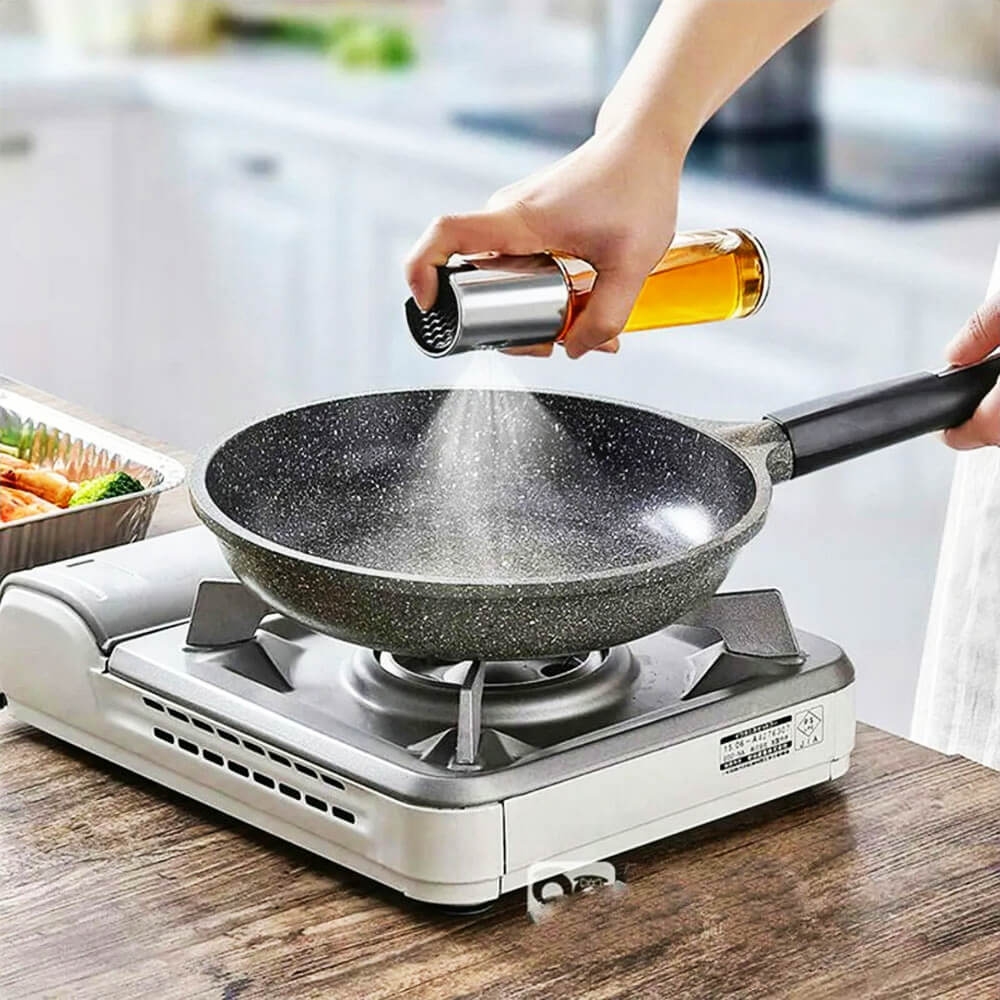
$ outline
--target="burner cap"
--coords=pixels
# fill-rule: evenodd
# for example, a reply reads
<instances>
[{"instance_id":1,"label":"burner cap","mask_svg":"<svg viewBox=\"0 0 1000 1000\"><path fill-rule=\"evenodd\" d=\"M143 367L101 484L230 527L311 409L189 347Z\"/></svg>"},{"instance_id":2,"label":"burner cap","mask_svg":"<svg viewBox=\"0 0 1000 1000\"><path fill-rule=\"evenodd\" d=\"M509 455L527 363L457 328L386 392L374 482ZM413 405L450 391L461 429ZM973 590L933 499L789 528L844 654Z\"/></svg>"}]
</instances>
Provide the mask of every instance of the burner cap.
<instances>
[{"instance_id":1,"label":"burner cap","mask_svg":"<svg viewBox=\"0 0 1000 1000\"><path fill-rule=\"evenodd\" d=\"M489 689L530 684L537 684L598 668L607 660L608 650L551 658L486 661L482 664L484 673L484 685ZM461 685L472 662L468 660L458 662L383 652L375 654L382 667L399 677L446 685Z\"/></svg>"}]
</instances>

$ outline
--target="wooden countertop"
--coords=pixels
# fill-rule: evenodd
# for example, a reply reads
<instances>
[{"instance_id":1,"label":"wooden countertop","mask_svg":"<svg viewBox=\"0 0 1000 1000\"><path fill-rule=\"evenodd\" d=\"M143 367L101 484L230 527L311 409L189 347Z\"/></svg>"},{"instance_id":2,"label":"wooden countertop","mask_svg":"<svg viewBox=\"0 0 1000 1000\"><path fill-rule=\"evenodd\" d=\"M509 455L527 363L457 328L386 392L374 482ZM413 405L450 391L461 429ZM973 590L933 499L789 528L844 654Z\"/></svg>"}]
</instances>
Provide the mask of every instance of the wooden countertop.
<instances>
[{"instance_id":1,"label":"wooden countertop","mask_svg":"<svg viewBox=\"0 0 1000 1000\"><path fill-rule=\"evenodd\" d=\"M0 998L349 998L699 998L1000 998L1000 775L960 758L950 758L862 725L851 771L839 780L642 848L617 859L628 884L623 895L580 897L538 926L527 921L523 892L511 894L484 915L458 918L411 904L378 885L0 715ZM193 521L182 490L162 500L153 530L170 531Z\"/></svg>"}]
</instances>

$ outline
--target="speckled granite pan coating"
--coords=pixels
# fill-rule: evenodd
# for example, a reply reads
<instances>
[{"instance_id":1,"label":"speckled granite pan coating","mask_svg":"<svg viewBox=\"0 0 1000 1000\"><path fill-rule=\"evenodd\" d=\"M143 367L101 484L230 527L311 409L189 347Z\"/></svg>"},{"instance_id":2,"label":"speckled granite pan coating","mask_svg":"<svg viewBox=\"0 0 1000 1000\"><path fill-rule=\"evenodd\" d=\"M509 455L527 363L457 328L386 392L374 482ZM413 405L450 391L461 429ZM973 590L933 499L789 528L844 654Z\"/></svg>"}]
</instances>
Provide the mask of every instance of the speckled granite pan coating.
<instances>
[{"instance_id":1,"label":"speckled granite pan coating","mask_svg":"<svg viewBox=\"0 0 1000 1000\"><path fill-rule=\"evenodd\" d=\"M761 529L773 481L790 475L790 455L782 431L771 422L743 425L710 424L591 397L509 390L416 390L340 398L280 414L245 428L199 456L191 477L194 508L219 539L235 573L273 607L317 629L370 648L455 659L542 656L610 646L653 632L681 615L720 586L740 546Z\"/></svg>"}]
</instances>

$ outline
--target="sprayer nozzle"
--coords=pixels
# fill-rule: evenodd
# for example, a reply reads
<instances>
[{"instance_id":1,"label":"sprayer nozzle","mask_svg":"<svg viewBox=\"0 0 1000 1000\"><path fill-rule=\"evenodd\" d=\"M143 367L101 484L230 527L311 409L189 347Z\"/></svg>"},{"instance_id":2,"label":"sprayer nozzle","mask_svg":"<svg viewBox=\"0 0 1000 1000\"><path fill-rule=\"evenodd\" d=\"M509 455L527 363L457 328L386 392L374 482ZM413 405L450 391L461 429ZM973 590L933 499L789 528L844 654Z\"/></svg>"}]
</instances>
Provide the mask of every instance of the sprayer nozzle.
<instances>
[{"instance_id":1,"label":"sprayer nozzle","mask_svg":"<svg viewBox=\"0 0 1000 1000\"><path fill-rule=\"evenodd\" d=\"M449 279L450 268L438 268L439 290L435 302L425 313L412 297L405 302L405 314L411 334L422 351L431 357L442 357L464 350L459 344L459 310L454 289Z\"/></svg>"},{"instance_id":2,"label":"sprayer nozzle","mask_svg":"<svg viewBox=\"0 0 1000 1000\"><path fill-rule=\"evenodd\" d=\"M551 256L540 254L527 257L491 257L438 268L439 286L437 300L427 312L422 312L413 299L408 300L405 307L408 326L417 346L427 355L438 358L477 349L500 349L511 346L553 342L563 329L569 302L569 288L560 269Z\"/></svg>"}]
</instances>

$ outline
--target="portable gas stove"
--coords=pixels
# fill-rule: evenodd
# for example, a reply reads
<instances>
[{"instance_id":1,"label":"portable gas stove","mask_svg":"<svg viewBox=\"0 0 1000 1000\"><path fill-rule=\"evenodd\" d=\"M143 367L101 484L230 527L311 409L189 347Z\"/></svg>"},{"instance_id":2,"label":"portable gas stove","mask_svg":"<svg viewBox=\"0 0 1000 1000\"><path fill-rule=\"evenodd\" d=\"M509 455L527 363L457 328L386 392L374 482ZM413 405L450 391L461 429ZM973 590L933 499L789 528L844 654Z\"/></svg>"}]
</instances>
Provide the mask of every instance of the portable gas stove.
<instances>
[{"instance_id":1,"label":"portable gas stove","mask_svg":"<svg viewBox=\"0 0 1000 1000\"><path fill-rule=\"evenodd\" d=\"M443 663L357 648L271 613L233 578L209 532L198 528L6 577L0 598L0 685L16 718L423 901L454 906L476 906L532 881L533 865L576 867L844 774L854 742L853 667L838 645L791 628L776 590L721 594L680 622L626 646L537 661Z\"/></svg>"}]
</instances>

